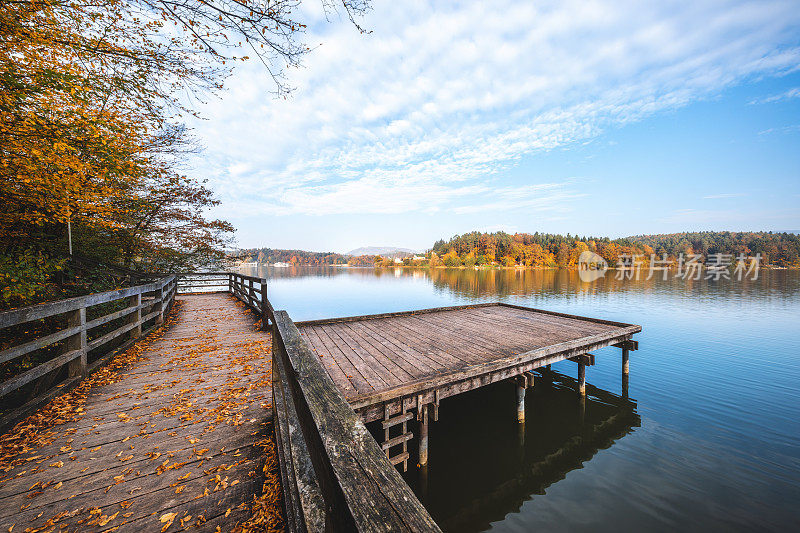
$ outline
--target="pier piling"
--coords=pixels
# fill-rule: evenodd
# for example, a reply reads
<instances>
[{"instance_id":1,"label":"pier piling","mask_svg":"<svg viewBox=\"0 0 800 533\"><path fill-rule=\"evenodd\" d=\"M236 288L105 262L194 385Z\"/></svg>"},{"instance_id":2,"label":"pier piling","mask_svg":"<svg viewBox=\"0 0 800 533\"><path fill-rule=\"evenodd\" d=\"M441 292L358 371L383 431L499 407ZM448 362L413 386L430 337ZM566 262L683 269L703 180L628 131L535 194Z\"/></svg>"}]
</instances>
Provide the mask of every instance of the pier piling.
<instances>
[{"instance_id":1,"label":"pier piling","mask_svg":"<svg viewBox=\"0 0 800 533\"><path fill-rule=\"evenodd\" d=\"M523 376L519 376L517 380L517 419L519 424L524 424L525 420L525 410L526 380Z\"/></svg>"},{"instance_id":2,"label":"pier piling","mask_svg":"<svg viewBox=\"0 0 800 533\"><path fill-rule=\"evenodd\" d=\"M428 463L429 430L429 407L427 404L422 407L422 415L419 424L419 465L424 468Z\"/></svg>"}]
</instances>

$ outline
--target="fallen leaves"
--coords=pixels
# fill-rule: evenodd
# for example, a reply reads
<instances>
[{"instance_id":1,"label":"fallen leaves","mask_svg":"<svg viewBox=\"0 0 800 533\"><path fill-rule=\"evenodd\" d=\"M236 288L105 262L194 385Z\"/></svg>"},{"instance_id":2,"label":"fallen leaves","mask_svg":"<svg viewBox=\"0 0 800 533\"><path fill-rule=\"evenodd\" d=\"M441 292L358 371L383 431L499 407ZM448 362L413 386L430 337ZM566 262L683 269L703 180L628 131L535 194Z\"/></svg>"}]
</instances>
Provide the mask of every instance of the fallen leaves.
<instances>
[{"instance_id":1,"label":"fallen leaves","mask_svg":"<svg viewBox=\"0 0 800 533\"><path fill-rule=\"evenodd\" d=\"M238 495L247 493L231 492L231 487L242 488L248 472L254 470L252 455L241 439L234 441L227 436L248 436L235 426L258 424L253 412L271 404L263 398L271 391L270 359L263 356L270 351L269 337L259 333L256 338L227 342L221 347L218 333L163 342L172 355L161 365L147 350L147 340L123 354L13 430L18 432L12 437L0 436L0 472L16 471L9 478L60 468L59 476L99 476L97 486L78 498L64 491L64 506L81 512L67 529L85 530L88 523L111 530L152 512L140 495L166 488L163 498L183 498L183 502L210 496L213 491L228 491L218 498L228 498L229 493ZM261 446L266 457L262 497L231 502L231 521L246 521L235 530L241 532L282 530L280 484L274 447L268 438L266 447ZM121 371L131 364L151 358L152 378L141 372L129 388L125 381L117 389L86 405L87 394L94 387L122 382L128 375ZM205 513L193 517L186 512L155 513L162 531L205 523ZM63 489L63 481L36 481L36 478L22 487L24 491L34 480L25 500L39 506L35 498L48 488ZM116 428L132 427L129 435L118 435L113 451L105 443L104 424L113 423ZM125 484L112 494L131 499L112 504L103 498L110 485ZM48 518L45 515L30 531L62 519L60 527L67 527L66 516ZM56 426L84 419L79 428L69 427L60 430ZM36 521L37 506L24 513L26 520ZM164 475L164 480L154 484L140 480L157 478L151 474ZM135 459L129 441L135 438L137 452ZM186 429L174 421L192 420ZM87 505L103 505L104 513L99 508L86 509ZM52 452L41 448L53 443ZM84 459L91 459L91 473ZM25 463L27 471L14 467ZM175 379L167 373L174 372L180 379ZM52 525L40 531L52 531ZM119 403L104 403L111 399ZM230 525L221 529L231 531Z\"/></svg>"},{"instance_id":2,"label":"fallen leaves","mask_svg":"<svg viewBox=\"0 0 800 533\"><path fill-rule=\"evenodd\" d=\"M103 526L107 525L110 521L114 520L119 514L119 510L117 512L110 516L102 515L101 518L98 523L99 526Z\"/></svg>"},{"instance_id":3,"label":"fallen leaves","mask_svg":"<svg viewBox=\"0 0 800 533\"><path fill-rule=\"evenodd\" d=\"M276 532L284 530L282 499L280 480L280 473L274 439L271 435L256 443L261 449L265 462L262 470L264 479L261 497L254 497L250 509L250 516L243 522L239 524L233 529L234 533Z\"/></svg>"},{"instance_id":4,"label":"fallen leaves","mask_svg":"<svg viewBox=\"0 0 800 533\"><path fill-rule=\"evenodd\" d=\"M178 513L166 513L162 515L159 520L164 525L161 530L162 533L166 531L172 524Z\"/></svg>"}]
</instances>

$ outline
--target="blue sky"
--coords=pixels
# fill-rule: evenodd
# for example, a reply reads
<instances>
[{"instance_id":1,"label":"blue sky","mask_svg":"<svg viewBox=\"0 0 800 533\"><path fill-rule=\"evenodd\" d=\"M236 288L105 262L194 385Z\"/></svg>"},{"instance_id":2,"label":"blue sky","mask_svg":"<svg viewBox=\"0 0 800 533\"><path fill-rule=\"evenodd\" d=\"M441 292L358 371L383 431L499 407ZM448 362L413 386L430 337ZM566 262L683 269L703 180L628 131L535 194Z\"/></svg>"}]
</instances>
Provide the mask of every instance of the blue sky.
<instances>
[{"instance_id":1,"label":"blue sky","mask_svg":"<svg viewBox=\"0 0 800 533\"><path fill-rule=\"evenodd\" d=\"M256 61L237 68L222 95L201 107L204 120L191 123L206 150L191 163L190 173L207 179L224 204L213 212L236 225L238 245L344 251L363 245L391 245L424 250L439 238L473 230L545 232L618 236L700 230L800 230L800 3L796 1L623 2L619 1L504 2L374 2L374 10L361 22L373 32L362 36L346 20L327 20L315 0L305 0L302 16L310 22L306 41L315 47L300 68L286 73L296 90L289 99L273 99L271 81Z\"/></svg>"}]
</instances>

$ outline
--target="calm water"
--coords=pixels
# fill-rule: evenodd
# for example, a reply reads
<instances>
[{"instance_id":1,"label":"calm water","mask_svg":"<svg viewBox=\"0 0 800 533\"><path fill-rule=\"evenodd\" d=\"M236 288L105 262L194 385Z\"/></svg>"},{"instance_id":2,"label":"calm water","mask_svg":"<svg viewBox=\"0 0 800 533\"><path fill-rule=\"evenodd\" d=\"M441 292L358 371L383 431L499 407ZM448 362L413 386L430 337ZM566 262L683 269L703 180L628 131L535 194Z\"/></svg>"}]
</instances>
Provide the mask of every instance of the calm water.
<instances>
[{"instance_id":1,"label":"calm water","mask_svg":"<svg viewBox=\"0 0 800 533\"><path fill-rule=\"evenodd\" d=\"M295 320L396 311L484 301L500 301L643 325L639 351L631 353L630 403L621 400L620 350L611 347L598 351L597 366L586 368L590 396L583 410L575 394L575 363L553 365L554 374L541 378L528 398L524 432L516 424L514 387L505 382L442 402L439 419L430 429L430 465L426 474L411 467L405 477L437 521L448 531L614 530L800 530L800 272L762 271L758 281L618 281L612 278L584 284L570 271L511 271L324 269L276 269L260 267L260 274L271 278L269 297L276 309L286 309Z\"/></svg>"}]
</instances>

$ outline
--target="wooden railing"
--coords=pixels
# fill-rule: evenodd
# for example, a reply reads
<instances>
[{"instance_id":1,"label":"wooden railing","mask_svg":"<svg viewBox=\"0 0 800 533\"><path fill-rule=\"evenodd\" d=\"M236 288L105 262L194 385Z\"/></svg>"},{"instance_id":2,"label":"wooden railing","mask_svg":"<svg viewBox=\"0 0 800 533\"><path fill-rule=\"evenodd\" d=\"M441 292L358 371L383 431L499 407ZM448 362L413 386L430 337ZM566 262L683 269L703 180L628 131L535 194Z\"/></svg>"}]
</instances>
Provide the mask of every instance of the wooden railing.
<instances>
[{"instance_id":1,"label":"wooden railing","mask_svg":"<svg viewBox=\"0 0 800 533\"><path fill-rule=\"evenodd\" d=\"M117 349L141 337L145 326L162 324L165 314L173 304L176 291L176 276L170 275L153 282L128 288L83 296L11 310L0 313L0 331L27 329L23 332L25 341L7 347L0 352L0 364L28 356L33 360L45 359L34 366L0 382L0 395L5 407L15 404L23 404L9 412L4 408L0 422L0 431L51 398L53 394L62 392L79 381L82 377L101 364ZM36 380L40 380L24 400L8 401L7 397ZM66 375L61 382L57 381L66 366Z\"/></svg>"},{"instance_id":2,"label":"wooden railing","mask_svg":"<svg viewBox=\"0 0 800 533\"><path fill-rule=\"evenodd\" d=\"M285 311L275 311L272 332L272 364L273 406L276 422L275 428L288 531L440 531L436 524L380 448L359 417L352 409L316 356L302 338L297 328Z\"/></svg>"},{"instance_id":3,"label":"wooden railing","mask_svg":"<svg viewBox=\"0 0 800 533\"><path fill-rule=\"evenodd\" d=\"M273 320L273 309L267 297L267 279L230 272L193 272L184 274L178 275L178 293L197 293L228 292L234 295L259 315L267 318L262 320L263 329L267 329L269 324Z\"/></svg>"}]
</instances>

